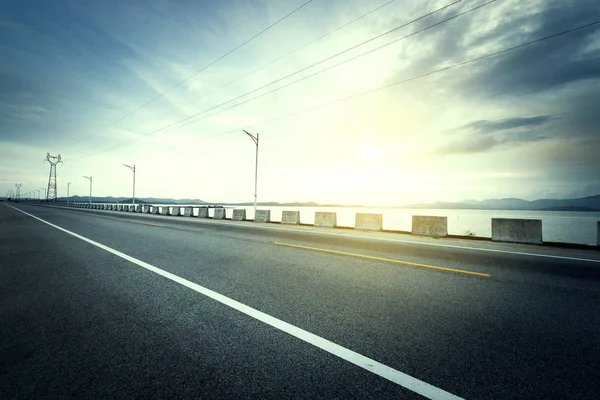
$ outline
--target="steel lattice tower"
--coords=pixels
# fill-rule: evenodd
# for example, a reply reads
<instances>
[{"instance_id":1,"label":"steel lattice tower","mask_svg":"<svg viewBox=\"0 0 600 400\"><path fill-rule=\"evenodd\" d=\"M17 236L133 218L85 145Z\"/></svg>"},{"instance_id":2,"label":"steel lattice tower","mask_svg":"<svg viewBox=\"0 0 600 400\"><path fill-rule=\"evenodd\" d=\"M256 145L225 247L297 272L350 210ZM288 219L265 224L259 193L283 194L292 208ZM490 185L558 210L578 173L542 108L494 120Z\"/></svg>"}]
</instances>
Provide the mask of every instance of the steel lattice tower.
<instances>
[{"instance_id":1,"label":"steel lattice tower","mask_svg":"<svg viewBox=\"0 0 600 400\"><path fill-rule=\"evenodd\" d=\"M57 189L56 166L57 164L62 163L60 154L57 156L52 156L48 152L46 158L44 161L48 161L50 165L50 169L48 186L46 194L46 200L50 199L56 202L57 194Z\"/></svg>"},{"instance_id":2,"label":"steel lattice tower","mask_svg":"<svg viewBox=\"0 0 600 400\"><path fill-rule=\"evenodd\" d=\"M20 200L20 189L22 185L23 184L15 184L16 189L15 200Z\"/></svg>"}]
</instances>

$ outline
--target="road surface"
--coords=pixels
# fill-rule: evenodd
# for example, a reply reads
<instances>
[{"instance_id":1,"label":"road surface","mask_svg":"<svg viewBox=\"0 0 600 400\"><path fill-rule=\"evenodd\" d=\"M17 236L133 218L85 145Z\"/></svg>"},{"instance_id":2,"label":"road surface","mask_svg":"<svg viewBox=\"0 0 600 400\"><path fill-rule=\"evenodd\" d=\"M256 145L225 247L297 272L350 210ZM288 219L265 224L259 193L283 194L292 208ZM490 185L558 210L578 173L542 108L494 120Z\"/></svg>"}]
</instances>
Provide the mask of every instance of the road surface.
<instances>
[{"instance_id":1,"label":"road surface","mask_svg":"<svg viewBox=\"0 0 600 400\"><path fill-rule=\"evenodd\" d=\"M87 398L419 399L424 398L447 399L597 399L600 395L600 251L573 250L461 240L440 240L403 235L261 224L0 203L0 399Z\"/></svg>"}]
</instances>

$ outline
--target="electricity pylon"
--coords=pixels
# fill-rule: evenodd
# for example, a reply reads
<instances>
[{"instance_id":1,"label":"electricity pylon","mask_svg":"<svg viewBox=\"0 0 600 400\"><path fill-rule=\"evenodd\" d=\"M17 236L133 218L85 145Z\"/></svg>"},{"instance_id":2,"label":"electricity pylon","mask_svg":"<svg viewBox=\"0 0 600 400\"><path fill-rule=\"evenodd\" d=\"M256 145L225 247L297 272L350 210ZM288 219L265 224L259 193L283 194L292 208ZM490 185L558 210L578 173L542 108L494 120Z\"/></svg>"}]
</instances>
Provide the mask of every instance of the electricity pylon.
<instances>
[{"instance_id":1,"label":"electricity pylon","mask_svg":"<svg viewBox=\"0 0 600 400\"><path fill-rule=\"evenodd\" d=\"M60 154L57 156L52 156L48 152L46 158L44 161L48 161L50 165L50 170L48 186L46 194L46 200L50 199L55 202L57 197L57 190L56 167L57 164L62 163Z\"/></svg>"},{"instance_id":2,"label":"electricity pylon","mask_svg":"<svg viewBox=\"0 0 600 400\"><path fill-rule=\"evenodd\" d=\"M20 198L20 189L22 185L22 184L18 183L20 184L15 184L16 189L15 200L19 200Z\"/></svg>"}]
</instances>

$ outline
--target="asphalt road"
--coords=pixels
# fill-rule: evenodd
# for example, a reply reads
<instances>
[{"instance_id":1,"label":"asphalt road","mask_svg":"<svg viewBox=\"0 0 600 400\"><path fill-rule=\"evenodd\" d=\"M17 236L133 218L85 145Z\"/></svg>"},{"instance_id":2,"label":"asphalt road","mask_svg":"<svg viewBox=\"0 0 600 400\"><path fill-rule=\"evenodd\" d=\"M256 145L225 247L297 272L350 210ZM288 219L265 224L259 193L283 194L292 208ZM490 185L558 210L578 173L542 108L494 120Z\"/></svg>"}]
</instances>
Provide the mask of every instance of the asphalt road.
<instances>
[{"instance_id":1,"label":"asphalt road","mask_svg":"<svg viewBox=\"0 0 600 400\"><path fill-rule=\"evenodd\" d=\"M15 207L56 226L41 221L0 203L0 399L93 398L419 399L411 384L422 382L438 390L431 398L502 399L599 399L600 391L600 252L453 240L439 240L401 235L259 224L101 211L64 209L20 204ZM201 291L223 295L215 300ZM298 328L302 330L298 338L289 333Z\"/></svg>"}]
</instances>

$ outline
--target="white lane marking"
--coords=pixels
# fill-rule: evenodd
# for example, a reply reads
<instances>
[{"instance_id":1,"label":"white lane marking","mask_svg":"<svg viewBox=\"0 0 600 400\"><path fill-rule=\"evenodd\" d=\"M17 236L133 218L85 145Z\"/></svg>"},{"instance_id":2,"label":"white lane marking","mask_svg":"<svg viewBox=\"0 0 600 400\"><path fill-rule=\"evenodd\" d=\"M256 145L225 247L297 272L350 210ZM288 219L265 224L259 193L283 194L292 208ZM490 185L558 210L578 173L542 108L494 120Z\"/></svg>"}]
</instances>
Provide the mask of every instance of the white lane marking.
<instances>
[{"instance_id":1,"label":"white lane marking","mask_svg":"<svg viewBox=\"0 0 600 400\"><path fill-rule=\"evenodd\" d=\"M17 208L8 206L52 227L84 241L137 265L191 289L251 317L323 350L329 353L425 397L429 399L442 400L461 400L461 398L418 379L390 367L300 328L237 301L197 284L130 256L126 254L63 228Z\"/></svg>"},{"instance_id":2,"label":"white lane marking","mask_svg":"<svg viewBox=\"0 0 600 400\"><path fill-rule=\"evenodd\" d=\"M451 248L477 251L518 255L574 261L578 261L596 263L600 263L600 259L592 259L564 256L536 253L532 253L506 250L492 249L456 245L435 243L422 242L411 240L397 239L359 235L355 235L333 232L308 230L284 227L273 227L261 225L240 224L236 224L237 226L263 229L281 231L288 231L306 233L314 233L324 235L363 239L411 244L436 247ZM202 223L223 224L230 224L226 221L215 221L208 219L196 219L194 219Z\"/></svg>"}]
</instances>

